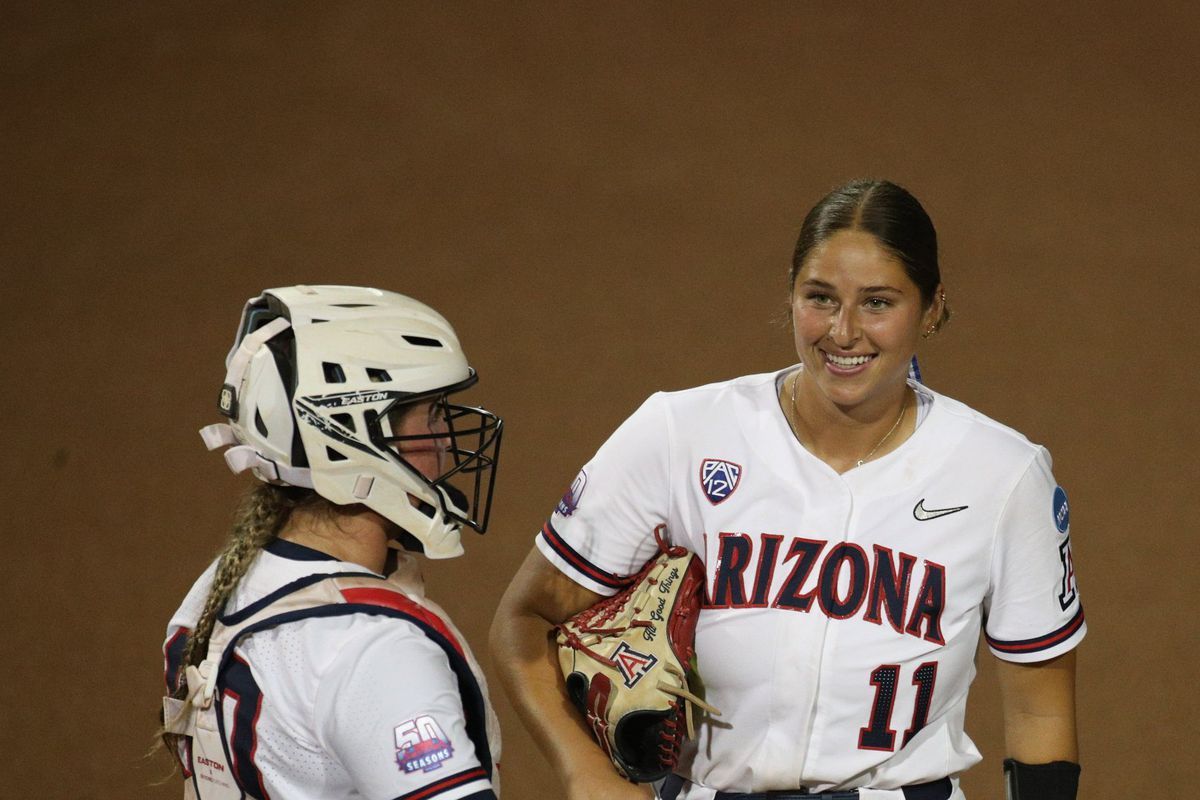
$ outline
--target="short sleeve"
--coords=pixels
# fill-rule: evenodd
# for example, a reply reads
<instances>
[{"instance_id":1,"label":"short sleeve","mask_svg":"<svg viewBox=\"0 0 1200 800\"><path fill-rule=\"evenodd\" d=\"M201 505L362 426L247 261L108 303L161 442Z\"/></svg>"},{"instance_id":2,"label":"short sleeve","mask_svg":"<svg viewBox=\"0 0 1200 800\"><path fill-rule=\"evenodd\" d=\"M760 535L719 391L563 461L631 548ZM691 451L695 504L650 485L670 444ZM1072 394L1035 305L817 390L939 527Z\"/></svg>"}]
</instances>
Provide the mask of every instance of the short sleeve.
<instances>
[{"instance_id":1,"label":"short sleeve","mask_svg":"<svg viewBox=\"0 0 1200 800\"><path fill-rule=\"evenodd\" d=\"M345 645L323 675L314 705L315 724L323 747L343 765L362 796L374 800L417 797L427 800L453 800L476 796L491 796L491 784L469 736L455 674L440 647L404 621L382 619Z\"/></svg>"},{"instance_id":2,"label":"short sleeve","mask_svg":"<svg viewBox=\"0 0 1200 800\"><path fill-rule=\"evenodd\" d=\"M162 649L163 653L165 688L169 694L178 683L183 653L190 635L203 611L216 569L215 560L206 569L193 585L177 610L173 615L168 625Z\"/></svg>"},{"instance_id":3,"label":"short sleeve","mask_svg":"<svg viewBox=\"0 0 1200 800\"><path fill-rule=\"evenodd\" d=\"M637 573L655 551L654 528L666 522L669 505L669 431L663 394L653 395L619 427L577 475L537 537L537 544L543 555L577 583L602 595L611 595L627 584L628 576Z\"/></svg>"},{"instance_id":4,"label":"short sleeve","mask_svg":"<svg viewBox=\"0 0 1200 800\"><path fill-rule=\"evenodd\" d=\"M1047 451L1041 448L1012 491L999 519L993 557L990 591L985 602L987 643L995 656L1013 662L1036 662L1053 658L1075 648L1087 632L1077 585L1070 540L1069 507L1065 491L1056 482L1051 471L1051 460Z\"/></svg>"}]
</instances>

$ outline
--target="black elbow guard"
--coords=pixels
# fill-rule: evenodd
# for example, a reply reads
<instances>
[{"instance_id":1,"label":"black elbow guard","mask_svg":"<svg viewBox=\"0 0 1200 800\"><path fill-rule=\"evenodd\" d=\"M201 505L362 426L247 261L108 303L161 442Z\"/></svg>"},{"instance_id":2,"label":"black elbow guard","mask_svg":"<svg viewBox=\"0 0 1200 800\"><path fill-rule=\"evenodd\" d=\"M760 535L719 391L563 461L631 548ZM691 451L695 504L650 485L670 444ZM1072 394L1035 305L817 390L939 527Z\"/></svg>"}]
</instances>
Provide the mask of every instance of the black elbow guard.
<instances>
[{"instance_id":1,"label":"black elbow guard","mask_svg":"<svg viewBox=\"0 0 1200 800\"><path fill-rule=\"evenodd\" d=\"M1045 764L1030 765L1011 759L1005 759L1004 767L1008 800L1076 800L1081 768L1078 764L1066 761L1056 761Z\"/></svg>"}]
</instances>

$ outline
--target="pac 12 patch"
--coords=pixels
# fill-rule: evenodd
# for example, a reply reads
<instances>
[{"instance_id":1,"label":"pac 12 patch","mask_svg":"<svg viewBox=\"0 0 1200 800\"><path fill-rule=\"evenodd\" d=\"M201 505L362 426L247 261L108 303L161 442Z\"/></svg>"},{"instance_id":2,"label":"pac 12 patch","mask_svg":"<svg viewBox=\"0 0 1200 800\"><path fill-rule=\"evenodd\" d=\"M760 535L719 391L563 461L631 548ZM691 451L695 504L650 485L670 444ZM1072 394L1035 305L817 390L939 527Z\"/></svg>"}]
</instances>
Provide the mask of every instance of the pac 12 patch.
<instances>
[{"instance_id":1,"label":"pac 12 patch","mask_svg":"<svg viewBox=\"0 0 1200 800\"><path fill-rule=\"evenodd\" d=\"M577 509L587 484L587 478L586 471L581 470L574 480L557 505L556 509L559 514L565 517L570 517Z\"/></svg>"},{"instance_id":2,"label":"pac 12 patch","mask_svg":"<svg viewBox=\"0 0 1200 800\"><path fill-rule=\"evenodd\" d=\"M704 459L701 464L699 477L702 490L707 498L713 505L717 505L729 498L739 485L743 470L742 466L731 461L720 459Z\"/></svg>"},{"instance_id":3,"label":"pac 12 patch","mask_svg":"<svg viewBox=\"0 0 1200 800\"><path fill-rule=\"evenodd\" d=\"M453 756L453 748L445 734L436 721L431 716L422 715L406 721L395 727L394 731L397 766L406 773L423 772L427 773L440 768Z\"/></svg>"},{"instance_id":4,"label":"pac 12 patch","mask_svg":"<svg viewBox=\"0 0 1200 800\"><path fill-rule=\"evenodd\" d=\"M1066 533L1069 527L1069 507L1067 497L1065 492L1061 486L1056 486L1053 496L1052 505L1052 510L1055 526L1060 533Z\"/></svg>"}]
</instances>

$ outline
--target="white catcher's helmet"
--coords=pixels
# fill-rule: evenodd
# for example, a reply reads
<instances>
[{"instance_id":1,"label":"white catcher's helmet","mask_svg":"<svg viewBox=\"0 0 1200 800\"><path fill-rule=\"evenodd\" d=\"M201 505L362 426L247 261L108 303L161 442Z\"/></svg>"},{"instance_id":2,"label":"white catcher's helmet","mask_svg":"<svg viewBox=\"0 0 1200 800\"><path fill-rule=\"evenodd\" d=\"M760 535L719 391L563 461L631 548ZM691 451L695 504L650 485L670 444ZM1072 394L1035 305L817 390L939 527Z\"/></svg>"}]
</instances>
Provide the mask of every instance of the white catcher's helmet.
<instances>
[{"instance_id":1,"label":"white catcher's helmet","mask_svg":"<svg viewBox=\"0 0 1200 800\"><path fill-rule=\"evenodd\" d=\"M210 450L229 445L224 457L235 473L249 468L261 481L312 489L334 504L363 504L400 526L430 558L448 558L463 553L459 532L464 524L483 534L488 523L503 421L486 410L449 404L446 396L474 385L477 379L449 322L429 306L394 292L347 286L296 286L269 290L247 302L232 350L226 360L227 374L218 405L230 423L207 426L200 432ZM410 404L432 400L447 420L449 432L403 437L392 434L390 412ZM429 479L406 461L398 445L404 440L448 439L452 463L442 475ZM450 482L470 487L471 497Z\"/></svg>"}]
</instances>

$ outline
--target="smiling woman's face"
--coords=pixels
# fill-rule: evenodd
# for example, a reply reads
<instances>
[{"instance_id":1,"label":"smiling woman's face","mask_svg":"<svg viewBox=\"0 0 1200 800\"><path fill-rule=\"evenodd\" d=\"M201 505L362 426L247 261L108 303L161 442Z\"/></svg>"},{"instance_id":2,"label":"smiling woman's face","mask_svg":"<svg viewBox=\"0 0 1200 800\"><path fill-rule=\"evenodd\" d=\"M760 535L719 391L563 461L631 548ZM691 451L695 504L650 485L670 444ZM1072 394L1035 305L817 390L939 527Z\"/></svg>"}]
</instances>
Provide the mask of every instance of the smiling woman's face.
<instances>
[{"instance_id":1,"label":"smiling woman's face","mask_svg":"<svg viewBox=\"0 0 1200 800\"><path fill-rule=\"evenodd\" d=\"M843 409L878 403L881 407L899 396L923 330L927 330L933 318L933 306L924 308L919 288L908 276L902 263L880 245L873 235L856 229L836 232L810 253L797 274L792 295L792 311L797 353L804 368L803 385L813 387Z\"/></svg>"}]
</instances>

